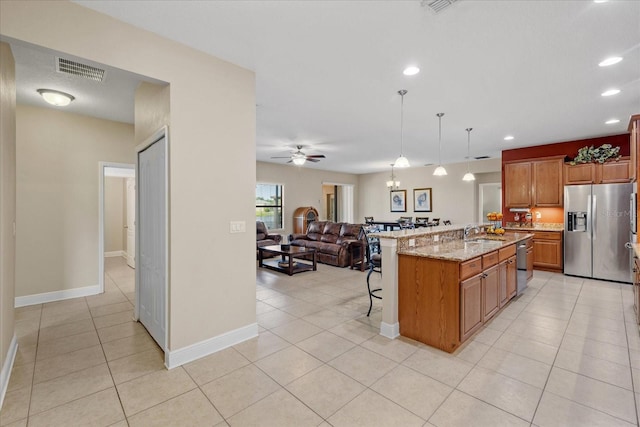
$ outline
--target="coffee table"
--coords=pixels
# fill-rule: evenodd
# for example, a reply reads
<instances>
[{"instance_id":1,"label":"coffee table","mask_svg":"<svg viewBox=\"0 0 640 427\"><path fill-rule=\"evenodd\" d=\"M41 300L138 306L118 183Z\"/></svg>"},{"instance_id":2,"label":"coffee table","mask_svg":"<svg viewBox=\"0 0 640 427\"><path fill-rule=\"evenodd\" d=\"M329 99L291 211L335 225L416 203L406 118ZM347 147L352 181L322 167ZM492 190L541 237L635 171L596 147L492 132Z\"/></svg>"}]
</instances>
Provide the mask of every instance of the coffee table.
<instances>
[{"instance_id":1,"label":"coffee table","mask_svg":"<svg viewBox=\"0 0 640 427\"><path fill-rule=\"evenodd\" d=\"M290 276L304 271L317 270L317 266L316 253L314 249L295 246L285 245L272 245L258 248L258 254L259 266L276 271L286 273ZM265 251L281 255L280 259L272 260L264 260L264 253ZM308 255L312 255L312 264L300 261L300 259Z\"/></svg>"}]
</instances>

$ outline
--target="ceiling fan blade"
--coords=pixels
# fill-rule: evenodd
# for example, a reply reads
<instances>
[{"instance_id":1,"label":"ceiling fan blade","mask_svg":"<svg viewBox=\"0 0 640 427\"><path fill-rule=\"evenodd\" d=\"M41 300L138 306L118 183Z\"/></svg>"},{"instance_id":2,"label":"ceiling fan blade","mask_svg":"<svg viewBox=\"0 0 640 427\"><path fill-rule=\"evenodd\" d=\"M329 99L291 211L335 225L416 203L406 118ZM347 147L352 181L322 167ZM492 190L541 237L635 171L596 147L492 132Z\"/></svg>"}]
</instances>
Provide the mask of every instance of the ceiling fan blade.
<instances>
[{"instance_id":1,"label":"ceiling fan blade","mask_svg":"<svg viewBox=\"0 0 640 427\"><path fill-rule=\"evenodd\" d=\"M270 157L273 159L288 159L292 157L290 156L287 156L283 157Z\"/></svg>"},{"instance_id":2,"label":"ceiling fan blade","mask_svg":"<svg viewBox=\"0 0 640 427\"><path fill-rule=\"evenodd\" d=\"M307 159L314 158L325 158L325 155L310 155L306 156Z\"/></svg>"},{"instance_id":3,"label":"ceiling fan blade","mask_svg":"<svg viewBox=\"0 0 640 427\"><path fill-rule=\"evenodd\" d=\"M306 161L313 162L319 162L319 160L314 158L310 158L308 157L307 156Z\"/></svg>"}]
</instances>

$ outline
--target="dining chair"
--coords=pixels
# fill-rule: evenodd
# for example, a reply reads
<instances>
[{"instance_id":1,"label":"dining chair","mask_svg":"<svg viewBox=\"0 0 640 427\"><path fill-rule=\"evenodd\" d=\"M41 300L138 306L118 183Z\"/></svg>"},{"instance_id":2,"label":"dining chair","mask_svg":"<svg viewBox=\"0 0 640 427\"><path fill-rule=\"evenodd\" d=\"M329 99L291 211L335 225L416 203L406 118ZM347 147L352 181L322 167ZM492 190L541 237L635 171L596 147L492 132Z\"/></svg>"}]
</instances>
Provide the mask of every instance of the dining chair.
<instances>
[{"instance_id":1,"label":"dining chair","mask_svg":"<svg viewBox=\"0 0 640 427\"><path fill-rule=\"evenodd\" d=\"M367 216L363 217L365 218L365 223L368 224L372 223L374 221L374 217L372 216Z\"/></svg>"},{"instance_id":2,"label":"dining chair","mask_svg":"<svg viewBox=\"0 0 640 427\"><path fill-rule=\"evenodd\" d=\"M452 225L451 221L449 220L444 220L443 223L443 225Z\"/></svg>"},{"instance_id":3,"label":"dining chair","mask_svg":"<svg viewBox=\"0 0 640 427\"><path fill-rule=\"evenodd\" d=\"M369 266L369 270L366 278L369 297L370 301L370 305L367 316L369 316L372 309L373 298L382 299L382 297L376 293L381 292L382 288L371 289L370 280L370 276L374 271L382 274L382 266L381 249L379 237L365 229L364 231L367 241L367 258Z\"/></svg>"}]
</instances>

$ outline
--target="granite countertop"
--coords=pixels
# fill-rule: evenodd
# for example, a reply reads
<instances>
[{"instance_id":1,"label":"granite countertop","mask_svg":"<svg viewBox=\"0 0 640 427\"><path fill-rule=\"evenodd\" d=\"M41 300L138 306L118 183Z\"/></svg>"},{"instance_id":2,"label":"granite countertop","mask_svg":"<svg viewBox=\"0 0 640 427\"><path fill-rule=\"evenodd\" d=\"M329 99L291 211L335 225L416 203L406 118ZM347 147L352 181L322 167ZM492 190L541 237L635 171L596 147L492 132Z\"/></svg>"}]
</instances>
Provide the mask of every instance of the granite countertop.
<instances>
[{"instance_id":1,"label":"granite countertop","mask_svg":"<svg viewBox=\"0 0 640 427\"><path fill-rule=\"evenodd\" d=\"M424 235L434 234L438 234L449 231L463 230L466 226L456 225L440 225L442 226L426 227L421 227L413 229L405 229L389 231L381 231L376 233L376 236L383 238L397 239L401 238L410 237L416 237Z\"/></svg>"},{"instance_id":2,"label":"granite countertop","mask_svg":"<svg viewBox=\"0 0 640 427\"><path fill-rule=\"evenodd\" d=\"M453 240L435 244L398 251L399 254L453 261L465 261L524 240L534 236L530 233L513 232L509 232L499 237L480 238L479 240L466 241L462 240ZM498 238L504 238L504 240L494 240Z\"/></svg>"},{"instance_id":3,"label":"granite countertop","mask_svg":"<svg viewBox=\"0 0 640 427\"><path fill-rule=\"evenodd\" d=\"M531 225L530 224L526 225L521 225L517 226L512 223L507 223L503 228L506 230L511 230L540 231L564 231L564 223L535 223Z\"/></svg>"}]
</instances>

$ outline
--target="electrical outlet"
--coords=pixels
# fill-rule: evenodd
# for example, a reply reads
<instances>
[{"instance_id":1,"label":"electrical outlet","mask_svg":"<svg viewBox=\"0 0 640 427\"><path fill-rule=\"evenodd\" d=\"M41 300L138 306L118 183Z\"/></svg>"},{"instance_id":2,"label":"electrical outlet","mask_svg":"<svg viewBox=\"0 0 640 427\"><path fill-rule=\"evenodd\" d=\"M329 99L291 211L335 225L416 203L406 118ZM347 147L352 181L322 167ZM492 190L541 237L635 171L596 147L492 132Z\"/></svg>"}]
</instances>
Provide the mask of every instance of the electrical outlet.
<instances>
[{"instance_id":1,"label":"electrical outlet","mask_svg":"<svg viewBox=\"0 0 640 427\"><path fill-rule=\"evenodd\" d=\"M231 221L230 224L230 233L242 233L246 232L246 225L245 221Z\"/></svg>"},{"instance_id":2,"label":"electrical outlet","mask_svg":"<svg viewBox=\"0 0 640 427\"><path fill-rule=\"evenodd\" d=\"M439 235L434 235L433 237L433 241L436 242L440 241L439 240Z\"/></svg>"},{"instance_id":3,"label":"electrical outlet","mask_svg":"<svg viewBox=\"0 0 640 427\"><path fill-rule=\"evenodd\" d=\"M414 247L415 245L415 239L409 239L409 247Z\"/></svg>"},{"instance_id":4,"label":"electrical outlet","mask_svg":"<svg viewBox=\"0 0 640 427\"><path fill-rule=\"evenodd\" d=\"M542 217L541 212L536 212L536 219L541 219Z\"/></svg>"}]
</instances>

